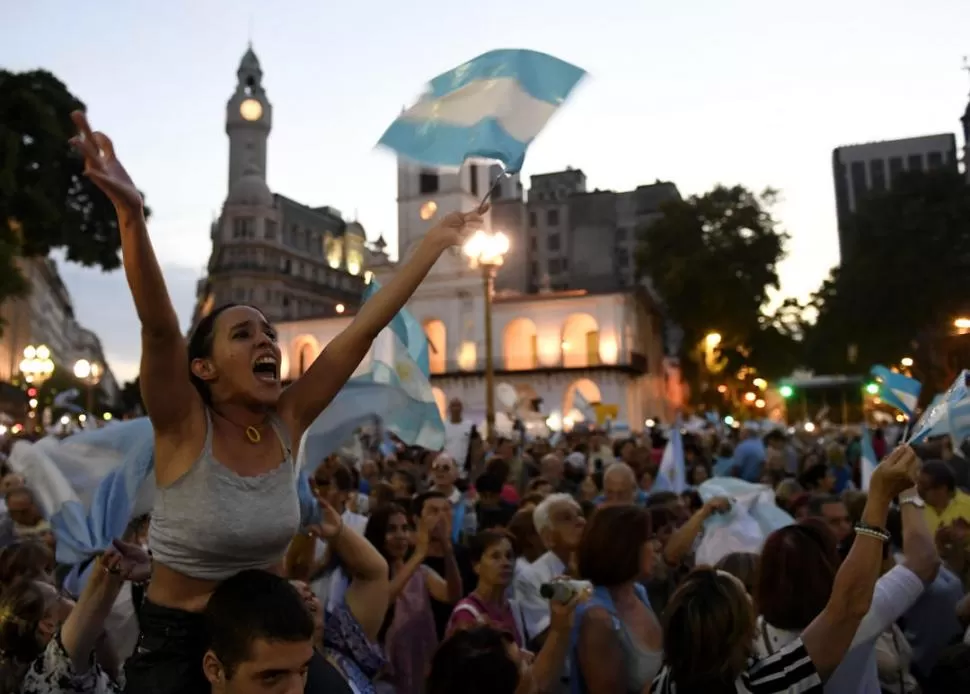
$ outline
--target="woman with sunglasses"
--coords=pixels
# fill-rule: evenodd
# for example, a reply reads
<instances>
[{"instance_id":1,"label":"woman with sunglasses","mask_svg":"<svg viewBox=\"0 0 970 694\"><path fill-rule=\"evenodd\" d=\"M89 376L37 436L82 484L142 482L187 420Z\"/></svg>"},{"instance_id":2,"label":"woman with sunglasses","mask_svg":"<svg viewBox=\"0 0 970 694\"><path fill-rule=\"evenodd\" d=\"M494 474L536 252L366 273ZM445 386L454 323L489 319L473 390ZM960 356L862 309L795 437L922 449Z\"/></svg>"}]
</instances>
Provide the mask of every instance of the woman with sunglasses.
<instances>
[{"instance_id":1,"label":"woman with sunglasses","mask_svg":"<svg viewBox=\"0 0 970 694\"><path fill-rule=\"evenodd\" d=\"M306 372L284 391L281 380L281 350L275 329L257 308L247 305L223 305L202 318L186 343L148 234L141 195L117 157L109 137L92 131L83 112L71 114L79 133L71 142L84 157L84 173L112 201L117 214L124 269L142 328L141 391L155 434L154 472L157 489L149 534L154 561L152 578L141 614L141 639L135 655L126 663L129 692L165 694L209 693L200 665L206 646L202 610L219 582L245 569L281 570L283 553L300 526L320 511L301 507L298 495L297 449L301 436L332 400L368 352L374 339L400 310L441 255L484 221L478 211L448 215L428 232L395 277L360 309L350 326L330 342Z\"/></svg>"}]
</instances>

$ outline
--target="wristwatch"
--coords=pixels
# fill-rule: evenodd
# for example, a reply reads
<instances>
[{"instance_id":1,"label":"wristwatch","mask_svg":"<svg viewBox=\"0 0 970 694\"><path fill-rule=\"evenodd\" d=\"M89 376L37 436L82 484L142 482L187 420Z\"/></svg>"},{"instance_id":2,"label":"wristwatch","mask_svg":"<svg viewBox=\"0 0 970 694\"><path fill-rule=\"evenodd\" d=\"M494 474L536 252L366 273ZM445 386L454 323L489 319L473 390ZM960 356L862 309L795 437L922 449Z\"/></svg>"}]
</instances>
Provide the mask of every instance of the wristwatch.
<instances>
[{"instance_id":1,"label":"wristwatch","mask_svg":"<svg viewBox=\"0 0 970 694\"><path fill-rule=\"evenodd\" d=\"M909 504L919 509L923 509L926 505L924 500L915 492L909 492L899 496L899 502L900 506L907 504Z\"/></svg>"}]
</instances>

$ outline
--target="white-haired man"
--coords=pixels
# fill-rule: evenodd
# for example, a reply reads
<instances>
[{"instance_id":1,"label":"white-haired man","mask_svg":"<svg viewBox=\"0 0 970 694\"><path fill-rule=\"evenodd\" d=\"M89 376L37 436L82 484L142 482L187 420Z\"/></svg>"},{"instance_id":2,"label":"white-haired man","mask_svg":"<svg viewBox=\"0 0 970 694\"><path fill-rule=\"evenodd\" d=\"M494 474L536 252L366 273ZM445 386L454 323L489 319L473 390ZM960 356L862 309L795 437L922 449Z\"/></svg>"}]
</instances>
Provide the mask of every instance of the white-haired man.
<instances>
[{"instance_id":1,"label":"white-haired man","mask_svg":"<svg viewBox=\"0 0 970 694\"><path fill-rule=\"evenodd\" d=\"M474 505L456 486L459 475L459 470L453 458L446 452L442 452L433 461L431 467L431 478L433 483L431 489L444 495L451 505L453 510L452 529L453 539L456 543L464 532L467 538L477 533L477 518Z\"/></svg>"},{"instance_id":2,"label":"white-haired man","mask_svg":"<svg viewBox=\"0 0 970 694\"><path fill-rule=\"evenodd\" d=\"M548 496L537 506L533 513L534 525L547 551L531 564L523 568L513 580L514 596L521 610L522 621L527 633L526 638L530 641L543 638L550 624L550 610L548 601L540 595L540 586L567 573L574 554L578 549L585 525L585 518L579 505L573 497L567 494L557 493Z\"/></svg>"}]
</instances>

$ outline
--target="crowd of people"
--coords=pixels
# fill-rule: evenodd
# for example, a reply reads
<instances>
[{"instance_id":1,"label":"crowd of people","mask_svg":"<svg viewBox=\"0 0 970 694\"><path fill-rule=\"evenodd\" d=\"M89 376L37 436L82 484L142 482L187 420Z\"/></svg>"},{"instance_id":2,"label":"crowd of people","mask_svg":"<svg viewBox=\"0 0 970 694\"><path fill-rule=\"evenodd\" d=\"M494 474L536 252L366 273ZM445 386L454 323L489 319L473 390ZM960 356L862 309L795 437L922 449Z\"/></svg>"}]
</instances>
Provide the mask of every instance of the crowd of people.
<instances>
[{"instance_id":1,"label":"crowd of people","mask_svg":"<svg viewBox=\"0 0 970 694\"><path fill-rule=\"evenodd\" d=\"M443 452L399 446L313 461L309 479L298 470L296 446L442 252L482 221L478 213L451 215L430 231L396 277L374 296L299 380L283 390L275 332L255 307L227 306L206 315L185 343L149 241L138 192L116 158L110 141L77 113L78 147L88 172L118 211L125 269L143 330L142 392L155 434L155 502L150 517L134 518L126 533L84 566L58 566L51 548L58 543L30 491L30 481L6 473L0 580L0 692L94 694L296 693L404 694L653 693L892 692L900 694L967 691L970 679L967 543L970 514L964 463L947 448L891 447L877 431L880 462L862 492L858 434L835 430L807 438L779 430L705 428L684 438L687 490L678 494L659 484L664 435L659 429L619 439L591 428L549 438L480 436L452 401ZM757 552L728 552L711 567L694 560L714 517L735 513L736 498L700 495L696 488L716 476L763 484L792 521L767 534Z\"/></svg>"}]
</instances>

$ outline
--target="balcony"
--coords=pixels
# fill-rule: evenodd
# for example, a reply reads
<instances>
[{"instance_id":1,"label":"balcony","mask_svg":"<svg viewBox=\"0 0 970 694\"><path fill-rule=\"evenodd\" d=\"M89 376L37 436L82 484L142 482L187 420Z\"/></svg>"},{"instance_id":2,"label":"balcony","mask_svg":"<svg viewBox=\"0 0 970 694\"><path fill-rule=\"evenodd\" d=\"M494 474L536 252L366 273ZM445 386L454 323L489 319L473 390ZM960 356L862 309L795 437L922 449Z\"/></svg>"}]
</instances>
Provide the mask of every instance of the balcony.
<instances>
[{"instance_id":1,"label":"balcony","mask_svg":"<svg viewBox=\"0 0 970 694\"><path fill-rule=\"evenodd\" d=\"M585 358L577 359L578 355L562 351L553 361L545 358L540 361L527 355L517 353L509 355L499 354L493 356L493 367L496 375L510 375L547 374L560 371L577 372L593 372L616 371L633 375L641 375L647 373L649 364L645 354L635 351L619 352L611 363L607 363L600 359L592 360ZM472 359L442 360L431 354L430 365L432 378L475 376L482 376L485 371L486 361L483 356ZM525 364L535 364L526 368ZM516 366L509 368L510 364Z\"/></svg>"},{"instance_id":2,"label":"balcony","mask_svg":"<svg viewBox=\"0 0 970 694\"><path fill-rule=\"evenodd\" d=\"M265 275L269 278L281 280L314 293L320 293L328 297L336 297L354 304L358 301L364 290L365 284L363 276L351 275L343 271L333 270L327 273L325 280L318 280L292 274L274 266L252 262L225 262L209 265L210 278L237 272Z\"/></svg>"}]
</instances>

